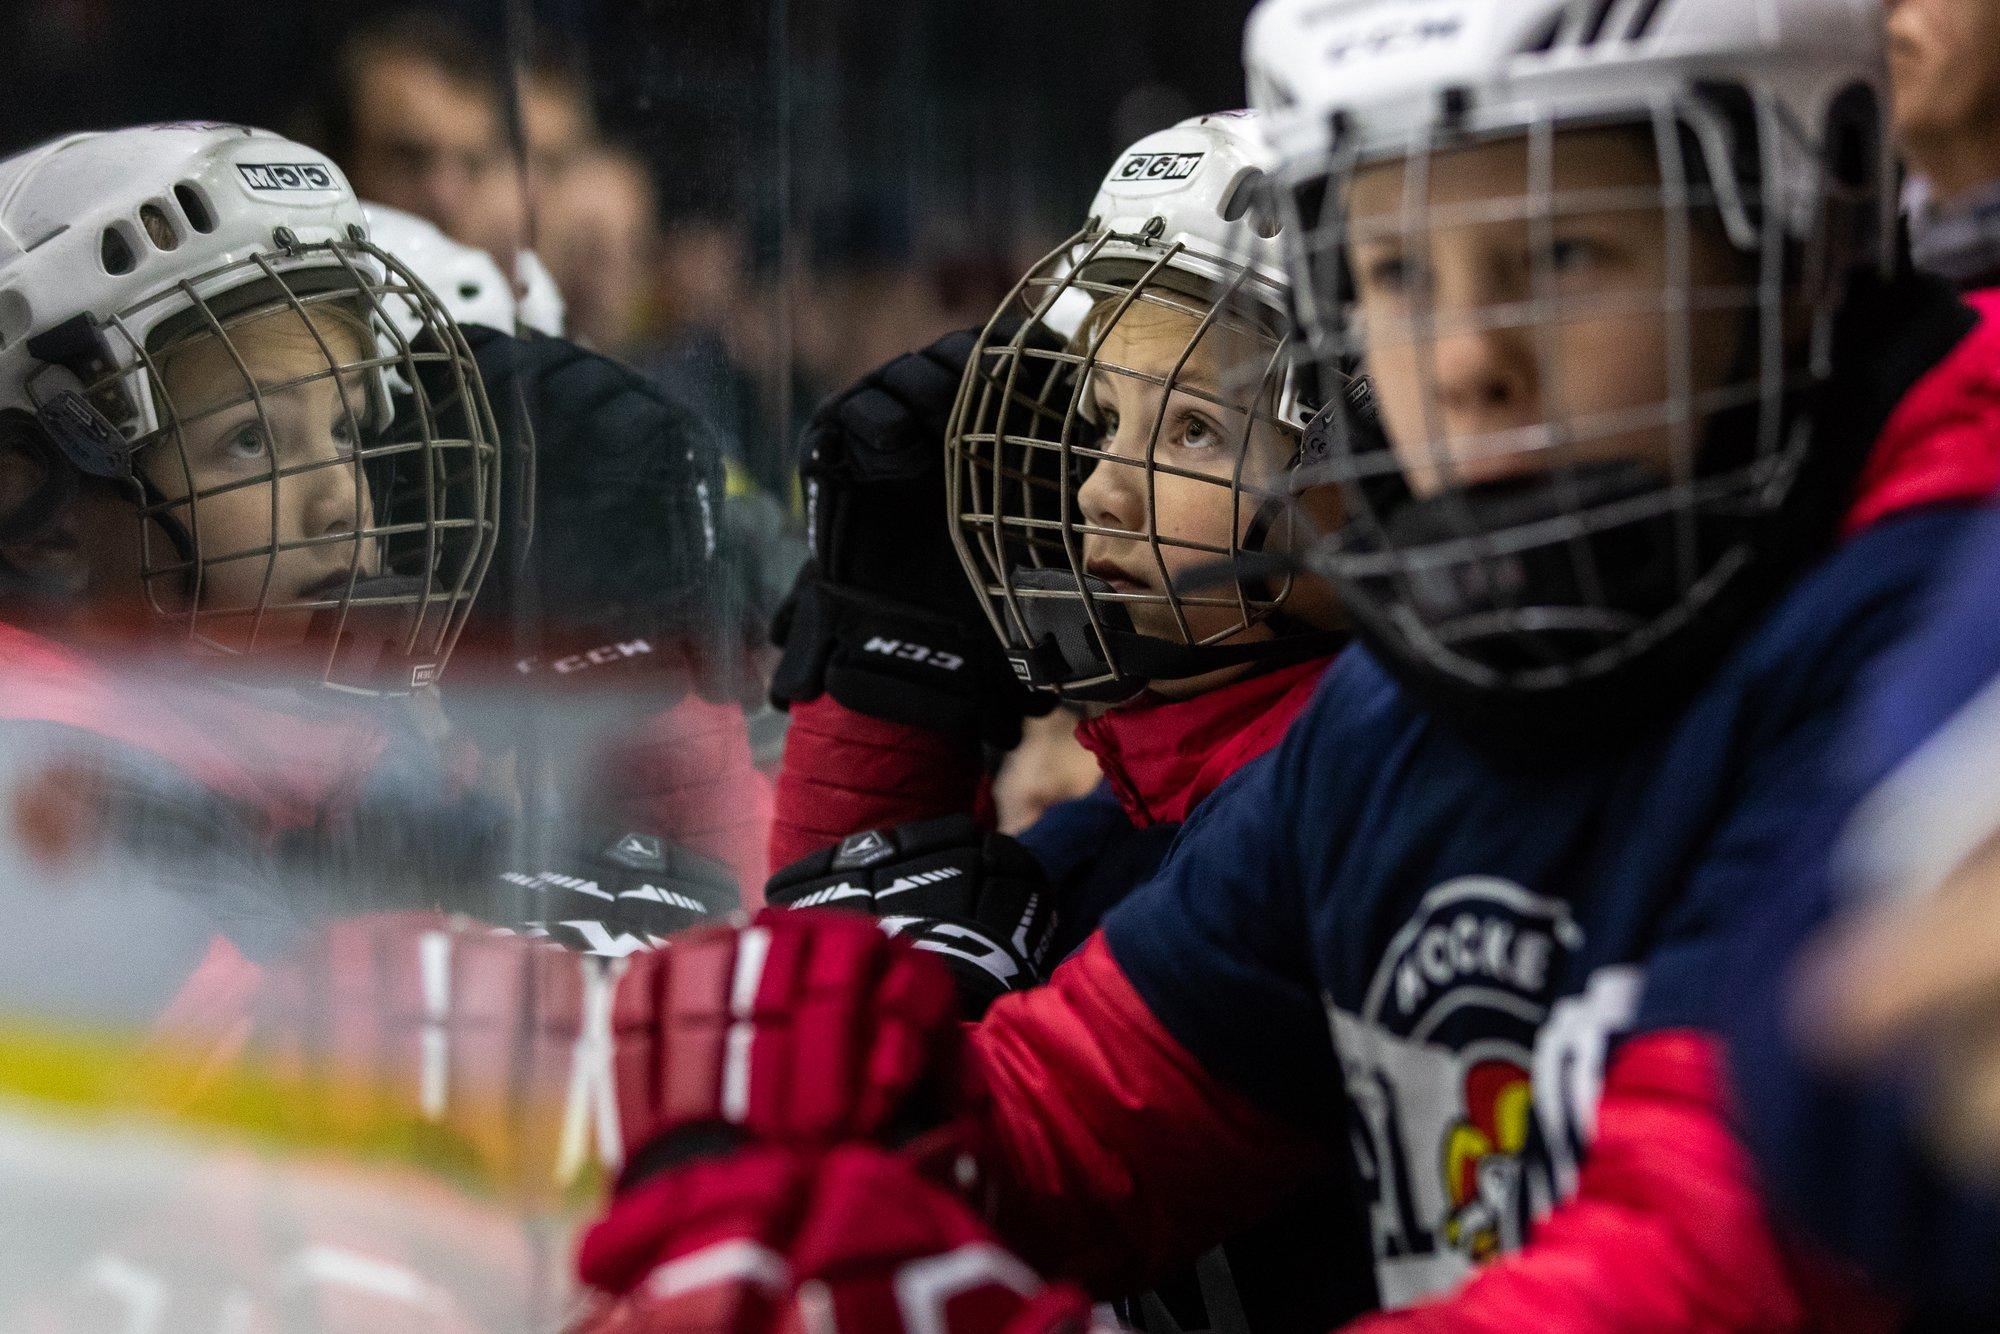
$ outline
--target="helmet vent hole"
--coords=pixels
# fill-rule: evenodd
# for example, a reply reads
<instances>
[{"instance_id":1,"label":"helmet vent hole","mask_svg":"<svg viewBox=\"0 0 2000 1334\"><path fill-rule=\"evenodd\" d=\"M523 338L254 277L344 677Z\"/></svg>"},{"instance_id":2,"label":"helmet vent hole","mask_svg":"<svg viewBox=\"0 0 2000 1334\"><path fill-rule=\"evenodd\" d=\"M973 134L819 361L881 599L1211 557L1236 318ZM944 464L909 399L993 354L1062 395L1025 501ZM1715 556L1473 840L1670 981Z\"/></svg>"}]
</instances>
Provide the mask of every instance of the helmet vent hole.
<instances>
[{"instance_id":1,"label":"helmet vent hole","mask_svg":"<svg viewBox=\"0 0 2000 1334\"><path fill-rule=\"evenodd\" d=\"M196 232L206 234L212 232L216 226L215 217L203 195L193 184L184 181L175 185L173 194L189 224Z\"/></svg>"},{"instance_id":2,"label":"helmet vent hole","mask_svg":"<svg viewBox=\"0 0 2000 1334\"><path fill-rule=\"evenodd\" d=\"M460 296L463 300L470 301L477 300L482 293L482 287L477 283L469 280L460 283L458 290Z\"/></svg>"},{"instance_id":3,"label":"helmet vent hole","mask_svg":"<svg viewBox=\"0 0 2000 1334\"><path fill-rule=\"evenodd\" d=\"M1610 12L1617 0L1593 0L1593 4L1587 12L1578 35L1578 44L1584 46L1593 45L1599 40Z\"/></svg>"},{"instance_id":4,"label":"helmet vent hole","mask_svg":"<svg viewBox=\"0 0 2000 1334\"><path fill-rule=\"evenodd\" d=\"M1636 41L1646 36L1657 18L1664 8L1664 0L1641 0L1628 32L1628 39Z\"/></svg>"},{"instance_id":5,"label":"helmet vent hole","mask_svg":"<svg viewBox=\"0 0 2000 1334\"><path fill-rule=\"evenodd\" d=\"M139 209L139 220L150 241L161 251L170 251L176 249L180 243L180 237L166 211L160 205L149 203Z\"/></svg>"},{"instance_id":6,"label":"helmet vent hole","mask_svg":"<svg viewBox=\"0 0 2000 1334\"><path fill-rule=\"evenodd\" d=\"M1267 240L1275 238L1279 231L1280 221L1268 176L1262 170L1250 169L1239 178L1222 204L1222 217L1226 222L1235 223L1247 218L1249 227L1260 237Z\"/></svg>"},{"instance_id":7,"label":"helmet vent hole","mask_svg":"<svg viewBox=\"0 0 2000 1334\"><path fill-rule=\"evenodd\" d=\"M101 264L106 273L117 276L129 273L136 267L136 255L133 247L117 228L105 228L101 238L100 251Z\"/></svg>"},{"instance_id":8,"label":"helmet vent hole","mask_svg":"<svg viewBox=\"0 0 2000 1334\"><path fill-rule=\"evenodd\" d=\"M1532 32L1520 48L1521 54L1544 54L1550 52L1554 47L1567 16L1564 12L1559 12L1540 27Z\"/></svg>"}]
</instances>

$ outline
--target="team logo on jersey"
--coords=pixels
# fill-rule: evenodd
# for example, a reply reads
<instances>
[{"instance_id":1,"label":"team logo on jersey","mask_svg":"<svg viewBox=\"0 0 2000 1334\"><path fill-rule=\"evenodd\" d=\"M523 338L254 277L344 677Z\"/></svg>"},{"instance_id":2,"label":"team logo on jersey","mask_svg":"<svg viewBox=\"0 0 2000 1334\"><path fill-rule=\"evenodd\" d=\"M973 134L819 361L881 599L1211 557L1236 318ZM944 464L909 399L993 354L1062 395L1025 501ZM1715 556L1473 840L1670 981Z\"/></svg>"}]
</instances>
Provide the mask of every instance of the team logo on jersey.
<instances>
[{"instance_id":1,"label":"team logo on jersey","mask_svg":"<svg viewBox=\"0 0 2000 1334\"><path fill-rule=\"evenodd\" d=\"M1165 152L1136 154L1129 155L1119 163L1114 173L1114 179L1121 181L1182 181L1192 176L1204 156L1202 152L1183 153Z\"/></svg>"},{"instance_id":2,"label":"team logo on jersey","mask_svg":"<svg viewBox=\"0 0 2000 1334\"><path fill-rule=\"evenodd\" d=\"M1447 1132L1442 1148L1445 1190L1450 1207L1442 1232L1449 1247L1480 1264L1500 1251L1505 1228L1496 1208L1505 1203L1505 1189L1513 1172L1512 1164L1526 1147L1532 1114L1532 1086L1528 1070L1504 1058L1477 1062L1467 1071L1462 1087L1465 1114Z\"/></svg>"},{"instance_id":3,"label":"team logo on jersey","mask_svg":"<svg viewBox=\"0 0 2000 1334\"><path fill-rule=\"evenodd\" d=\"M249 188L260 191L309 191L338 189L335 178L329 169L322 164L306 163L287 164L279 163L262 164L238 163L238 169Z\"/></svg>"},{"instance_id":4,"label":"team logo on jersey","mask_svg":"<svg viewBox=\"0 0 2000 1334\"><path fill-rule=\"evenodd\" d=\"M1527 1167L1537 1141L1534 1052L1565 963L1584 942L1566 904L1493 876L1455 878L1431 890L1385 952L1357 1013L1329 1007L1357 1119L1357 1143L1369 1188L1383 1299L1393 1305L1448 1286L1491 1257L1519 1245L1529 1221L1554 1194Z\"/></svg>"},{"instance_id":5,"label":"team logo on jersey","mask_svg":"<svg viewBox=\"0 0 2000 1334\"><path fill-rule=\"evenodd\" d=\"M626 832L617 837L606 851L606 857L620 864L639 871L658 871L665 869L665 857L663 841L659 836L632 832Z\"/></svg>"}]
</instances>

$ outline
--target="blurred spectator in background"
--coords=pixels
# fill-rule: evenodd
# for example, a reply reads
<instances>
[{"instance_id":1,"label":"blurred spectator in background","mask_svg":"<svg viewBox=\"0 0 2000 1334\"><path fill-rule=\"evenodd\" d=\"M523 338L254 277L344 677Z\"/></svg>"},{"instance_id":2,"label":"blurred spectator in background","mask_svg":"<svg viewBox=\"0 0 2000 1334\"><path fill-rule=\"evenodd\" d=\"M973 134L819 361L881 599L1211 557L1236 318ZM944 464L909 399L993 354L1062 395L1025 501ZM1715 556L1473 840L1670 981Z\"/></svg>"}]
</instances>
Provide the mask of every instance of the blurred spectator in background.
<instances>
[{"instance_id":1,"label":"blurred spectator in background","mask_svg":"<svg viewBox=\"0 0 2000 1334\"><path fill-rule=\"evenodd\" d=\"M526 147L531 189L539 212L543 192L562 188L568 173L600 143L600 133L587 70L551 37L545 35L535 43L517 86L522 136Z\"/></svg>"},{"instance_id":2,"label":"blurred spectator in background","mask_svg":"<svg viewBox=\"0 0 2000 1334\"><path fill-rule=\"evenodd\" d=\"M343 167L360 198L406 210L430 221L455 238L503 256L511 252L519 234L518 203L508 204L502 189L509 173L503 126L503 101L495 53L444 11L413 7L384 13L351 27L332 61L326 86L300 128L301 137L323 149Z\"/></svg>"},{"instance_id":3,"label":"blurred spectator in background","mask_svg":"<svg viewBox=\"0 0 2000 1334\"><path fill-rule=\"evenodd\" d=\"M934 286L919 260L916 227L908 209L879 195L857 194L824 209L810 230L804 275L800 285L794 343L801 392L809 408L884 363L949 331L935 302Z\"/></svg>"},{"instance_id":4,"label":"blurred spectator in background","mask_svg":"<svg viewBox=\"0 0 2000 1334\"><path fill-rule=\"evenodd\" d=\"M654 246L646 368L699 406L724 436L735 470L732 488L749 486L789 506L793 488L791 449L783 427L768 424L761 401L759 380L745 367L745 346L764 347L760 336L764 313L749 285L747 249L738 220L693 213L669 220ZM776 374L775 363L762 367L766 374Z\"/></svg>"},{"instance_id":5,"label":"blurred spectator in background","mask_svg":"<svg viewBox=\"0 0 2000 1334\"><path fill-rule=\"evenodd\" d=\"M587 346L622 359L638 359L647 317L647 297L660 240L655 195L647 167L635 154L617 147L586 147L565 162L551 187L538 192L537 251L549 268L565 300L569 335Z\"/></svg>"},{"instance_id":6,"label":"blurred spectator in background","mask_svg":"<svg viewBox=\"0 0 2000 1334\"><path fill-rule=\"evenodd\" d=\"M1991 0L1884 0L1889 38L1894 126L1911 171L1907 201L1915 263L1967 289L2000 284L2000 7Z\"/></svg>"},{"instance_id":7,"label":"blurred spectator in background","mask_svg":"<svg viewBox=\"0 0 2000 1334\"><path fill-rule=\"evenodd\" d=\"M502 134L499 161L484 178L472 206L473 234L464 238L489 250L506 266L515 248L528 247L547 260L552 236L551 210L558 204L576 164L598 148L599 132L587 74L554 39L544 33L533 42L528 60L520 67L512 89L518 114L519 149ZM557 284L567 303L571 298L568 285L558 273Z\"/></svg>"}]
</instances>

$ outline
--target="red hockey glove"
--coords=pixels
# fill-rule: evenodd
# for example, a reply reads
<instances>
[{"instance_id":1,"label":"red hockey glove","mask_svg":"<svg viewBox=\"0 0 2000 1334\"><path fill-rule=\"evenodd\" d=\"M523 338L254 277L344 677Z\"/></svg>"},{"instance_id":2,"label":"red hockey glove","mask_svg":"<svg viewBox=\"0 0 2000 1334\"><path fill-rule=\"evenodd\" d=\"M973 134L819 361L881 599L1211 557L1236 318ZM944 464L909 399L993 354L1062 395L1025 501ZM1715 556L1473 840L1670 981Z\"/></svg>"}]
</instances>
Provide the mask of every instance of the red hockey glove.
<instances>
[{"instance_id":1,"label":"red hockey glove","mask_svg":"<svg viewBox=\"0 0 2000 1334\"><path fill-rule=\"evenodd\" d=\"M747 927L696 931L677 937L668 950L633 956L618 989L614 1018L616 1076L629 1186L663 1167L748 1144L815 1149L858 1139L898 1146L917 1139L953 1155L964 1150L974 1094L958 1028L958 1000L948 972L903 942L886 937L872 920L846 913L766 910Z\"/></svg>"},{"instance_id":2,"label":"red hockey glove","mask_svg":"<svg viewBox=\"0 0 2000 1334\"><path fill-rule=\"evenodd\" d=\"M821 1334L1038 1334L1085 1330L1090 1322L1089 1304L1079 1291L1046 1285L1017 1258L1005 1250L959 1197L926 1179L906 1156L866 1144L848 1144L825 1150L770 1144L682 1166L627 1191L584 1239L579 1265L583 1278L611 1298L578 1326L579 1334L746 1334L799 1329Z\"/></svg>"},{"instance_id":3,"label":"red hockey glove","mask_svg":"<svg viewBox=\"0 0 2000 1334\"><path fill-rule=\"evenodd\" d=\"M553 1190L616 1152L602 1015L611 1007L611 982L605 961L441 913L404 912L370 915L328 923L265 975L250 1003L246 1069L274 1081L289 1129L317 1141L391 1147L504 1183Z\"/></svg>"}]
</instances>

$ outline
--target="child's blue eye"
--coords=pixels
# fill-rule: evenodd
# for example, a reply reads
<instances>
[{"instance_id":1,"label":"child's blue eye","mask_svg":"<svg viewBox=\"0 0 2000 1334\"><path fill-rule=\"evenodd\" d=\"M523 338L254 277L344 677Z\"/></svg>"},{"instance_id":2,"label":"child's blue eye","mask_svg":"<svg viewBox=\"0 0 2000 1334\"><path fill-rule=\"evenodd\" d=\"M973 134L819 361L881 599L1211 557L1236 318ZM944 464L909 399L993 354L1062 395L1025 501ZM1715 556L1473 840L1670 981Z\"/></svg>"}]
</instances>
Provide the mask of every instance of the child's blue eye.
<instances>
[{"instance_id":1,"label":"child's blue eye","mask_svg":"<svg viewBox=\"0 0 2000 1334\"><path fill-rule=\"evenodd\" d=\"M224 449L231 457L244 460L261 459L269 453L268 439L261 425L247 425L230 434L224 441Z\"/></svg>"}]
</instances>

